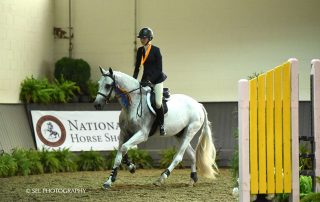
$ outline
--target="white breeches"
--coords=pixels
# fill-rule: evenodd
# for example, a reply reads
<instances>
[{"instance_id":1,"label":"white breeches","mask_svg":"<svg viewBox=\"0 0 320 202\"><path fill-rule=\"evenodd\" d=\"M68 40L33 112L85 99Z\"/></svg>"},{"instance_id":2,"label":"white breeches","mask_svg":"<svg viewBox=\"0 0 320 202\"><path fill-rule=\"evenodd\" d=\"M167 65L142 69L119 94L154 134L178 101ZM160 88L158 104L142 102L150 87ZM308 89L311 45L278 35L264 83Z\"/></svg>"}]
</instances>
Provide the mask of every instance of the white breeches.
<instances>
[{"instance_id":1,"label":"white breeches","mask_svg":"<svg viewBox=\"0 0 320 202\"><path fill-rule=\"evenodd\" d=\"M154 86L155 97L156 107L157 109L161 108L162 104L163 92L163 82L159 83Z\"/></svg>"}]
</instances>

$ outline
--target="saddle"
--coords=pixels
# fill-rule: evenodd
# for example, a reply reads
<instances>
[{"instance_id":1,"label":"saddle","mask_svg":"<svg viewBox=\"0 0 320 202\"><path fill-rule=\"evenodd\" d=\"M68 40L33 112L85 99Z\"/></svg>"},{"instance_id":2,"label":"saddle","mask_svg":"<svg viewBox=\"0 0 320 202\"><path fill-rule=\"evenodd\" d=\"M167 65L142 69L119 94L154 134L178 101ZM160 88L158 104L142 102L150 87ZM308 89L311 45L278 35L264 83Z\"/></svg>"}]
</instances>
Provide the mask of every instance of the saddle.
<instances>
[{"instance_id":1,"label":"saddle","mask_svg":"<svg viewBox=\"0 0 320 202\"><path fill-rule=\"evenodd\" d=\"M149 109L152 113L152 114L156 115L155 107L156 109L155 94L153 88L150 90L152 91L147 93L147 104ZM169 88L163 88L163 94L162 105L165 115L168 111L167 102L170 98L170 95Z\"/></svg>"},{"instance_id":2,"label":"saddle","mask_svg":"<svg viewBox=\"0 0 320 202\"><path fill-rule=\"evenodd\" d=\"M151 88L151 92L148 92L147 95L147 102L148 108L152 114L154 114L156 117L156 113L155 109L156 107L155 98L155 94L153 90L153 88ZM164 115L166 115L168 111L167 102L170 98L170 93L168 88L163 88L163 96L162 105L164 113ZM154 135L158 127L158 119L157 116L151 128L149 135L150 136Z\"/></svg>"}]
</instances>

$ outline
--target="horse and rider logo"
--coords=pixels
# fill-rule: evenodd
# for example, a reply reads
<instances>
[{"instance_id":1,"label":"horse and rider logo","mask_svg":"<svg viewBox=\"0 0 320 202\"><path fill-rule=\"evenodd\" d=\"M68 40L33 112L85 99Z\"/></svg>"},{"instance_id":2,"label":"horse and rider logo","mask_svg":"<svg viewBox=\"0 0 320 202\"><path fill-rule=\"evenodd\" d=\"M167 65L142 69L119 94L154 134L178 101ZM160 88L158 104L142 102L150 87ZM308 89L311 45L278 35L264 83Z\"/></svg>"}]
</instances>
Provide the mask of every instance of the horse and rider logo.
<instances>
[{"instance_id":1,"label":"horse and rider logo","mask_svg":"<svg viewBox=\"0 0 320 202\"><path fill-rule=\"evenodd\" d=\"M57 147L61 145L65 142L66 136L66 131L62 123L59 119L55 117L50 115L45 115L47 116L42 116L38 121L36 125L36 132L39 138L42 142L48 146L53 147Z\"/></svg>"}]
</instances>

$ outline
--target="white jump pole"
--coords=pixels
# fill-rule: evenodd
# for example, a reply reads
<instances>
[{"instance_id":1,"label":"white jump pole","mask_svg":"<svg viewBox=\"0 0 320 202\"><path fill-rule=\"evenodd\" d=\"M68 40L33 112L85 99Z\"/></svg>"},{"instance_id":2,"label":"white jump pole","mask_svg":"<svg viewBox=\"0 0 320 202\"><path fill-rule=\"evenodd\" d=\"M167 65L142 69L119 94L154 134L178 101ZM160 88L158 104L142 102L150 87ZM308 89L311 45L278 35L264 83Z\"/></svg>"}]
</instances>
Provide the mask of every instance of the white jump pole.
<instances>
[{"instance_id":1,"label":"white jump pole","mask_svg":"<svg viewBox=\"0 0 320 202\"><path fill-rule=\"evenodd\" d=\"M314 146L315 152L314 150L315 158L315 176L320 176L320 60L318 59L313 59L311 62L312 67L311 70L311 75L313 75L313 107L312 105L314 115L313 113L314 139ZM320 183L317 183L317 180L315 190L316 192L320 192Z\"/></svg>"},{"instance_id":2,"label":"white jump pole","mask_svg":"<svg viewBox=\"0 0 320 202\"><path fill-rule=\"evenodd\" d=\"M298 61L296 58L292 58L288 60L291 64L291 139L292 173L292 192L290 196L290 201L297 202L301 201L300 200L300 195L299 172L299 84L298 65Z\"/></svg>"},{"instance_id":3,"label":"white jump pole","mask_svg":"<svg viewBox=\"0 0 320 202\"><path fill-rule=\"evenodd\" d=\"M238 117L239 125L238 123L239 129L239 142L238 140L239 146L239 196L240 202L250 202L250 185L249 162L249 85L248 80L242 79L238 83L238 109L239 119Z\"/></svg>"}]
</instances>

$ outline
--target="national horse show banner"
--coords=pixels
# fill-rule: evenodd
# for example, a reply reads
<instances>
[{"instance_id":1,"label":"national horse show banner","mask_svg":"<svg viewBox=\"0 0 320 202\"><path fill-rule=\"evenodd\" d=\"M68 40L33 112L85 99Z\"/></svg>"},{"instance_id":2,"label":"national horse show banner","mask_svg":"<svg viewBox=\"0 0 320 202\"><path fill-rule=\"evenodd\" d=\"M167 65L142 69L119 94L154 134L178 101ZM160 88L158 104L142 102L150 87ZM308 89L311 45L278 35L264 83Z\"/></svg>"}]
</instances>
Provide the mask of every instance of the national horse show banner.
<instances>
[{"instance_id":1,"label":"national horse show banner","mask_svg":"<svg viewBox=\"0 0 320 202\"><path fill-rule=\"evenodd\" d=\"M36 143L38 150L46 149L51 150L55 150L67 148L71 151L88 151L92 150L99 151L113 150L118 148L120 128L118 118L119 120L120 111L46 111L32 110L31 113Z\"/></svg>"}]
</instances>

